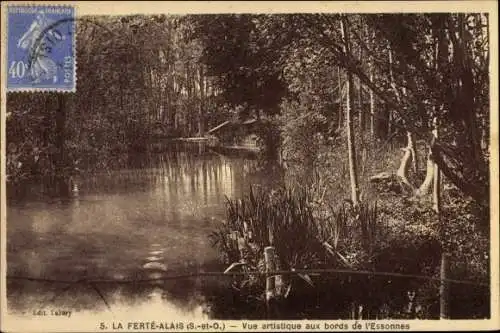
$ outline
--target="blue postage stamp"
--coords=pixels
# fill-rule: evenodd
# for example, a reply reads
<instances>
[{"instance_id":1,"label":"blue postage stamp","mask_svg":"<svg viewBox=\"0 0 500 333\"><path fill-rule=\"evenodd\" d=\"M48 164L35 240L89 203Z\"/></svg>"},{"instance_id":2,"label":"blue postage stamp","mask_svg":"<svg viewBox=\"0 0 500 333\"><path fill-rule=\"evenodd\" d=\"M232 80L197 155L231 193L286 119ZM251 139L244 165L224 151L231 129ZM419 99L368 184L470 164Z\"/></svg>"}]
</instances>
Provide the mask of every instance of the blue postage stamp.
<instances>
[{"instance_id":1,"label":"blue postage stamp","mask_svg":"<svg viewBox=\"0 0 500 333\"><path fill-rule=\"evenodd\" d=\"M7 32L8 36L7 51L7 91L59 91L74 92L76 88L75 7L71 6L45 5L9 5L8 10Z\"/></svg>"}]
</instances>

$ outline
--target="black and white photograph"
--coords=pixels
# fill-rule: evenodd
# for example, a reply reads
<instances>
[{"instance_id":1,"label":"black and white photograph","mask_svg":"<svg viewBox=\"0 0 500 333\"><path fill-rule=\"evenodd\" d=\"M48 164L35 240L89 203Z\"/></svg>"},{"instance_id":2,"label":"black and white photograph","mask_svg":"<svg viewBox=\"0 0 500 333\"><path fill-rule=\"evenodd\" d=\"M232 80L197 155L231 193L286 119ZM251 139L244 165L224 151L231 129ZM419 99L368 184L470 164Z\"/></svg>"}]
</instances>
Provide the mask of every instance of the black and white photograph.
<instances>
[{"instance_id":1,"label":"black and white photograph","mask_svg":"<svg viewBox=\"0 0 500 333\"><path fill-rule=\"evenodd\" d=\"M458 320L489 329L498 328L498 3L494 1L442 1L440 7L417 1L399 2L327 1L293 9L293 3L262 2L252 11L249 2L219 2L220 11L208 1L173 3L131 2L114 6L109 2L49 2L2 2L2 183L2 331L218 331L411 330L421 326L441 330L461 328Z\"/></svg>"}]
</instances>

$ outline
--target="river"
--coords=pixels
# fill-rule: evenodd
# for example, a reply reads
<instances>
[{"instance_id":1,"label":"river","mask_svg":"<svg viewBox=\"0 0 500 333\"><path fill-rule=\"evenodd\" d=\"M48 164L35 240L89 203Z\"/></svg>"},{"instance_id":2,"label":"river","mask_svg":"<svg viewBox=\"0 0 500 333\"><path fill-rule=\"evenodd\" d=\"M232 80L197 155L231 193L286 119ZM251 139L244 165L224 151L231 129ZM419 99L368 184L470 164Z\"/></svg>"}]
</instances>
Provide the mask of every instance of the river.
<instances>
[{"instance_id":1,"label":"river","mask_svg":"<svg viewBox=\"0 0 500 333\"><path fill-rule=\"evenodd\" d=\"M18 314L30 313L38 309L69 309L73 311L111 311L132 310L137 313L159 307L163 313L194 318L209 318L211 314L209 298L217 288L228 288L226 278L195 278L137 283L117 283L113 282L147 279L205 271L222 271L225 267L221 265L208 237L224 217L226 198L241 198L251 186L267 186L273 181L271 173L255 172L258 161L244 157L229 157L218 154L199 144L184 145L174 145L170 151L160 154L137 156L121 169L79 177L73 186L73 198L65 201L33 196L21 201L8 202L7 217L8 304L10 312ZM27 277L67 281L83 280L78 283L27 281L18 277ZM111 280L94 284L85 283L88 279Z\"/></svg>"}]
</instances>

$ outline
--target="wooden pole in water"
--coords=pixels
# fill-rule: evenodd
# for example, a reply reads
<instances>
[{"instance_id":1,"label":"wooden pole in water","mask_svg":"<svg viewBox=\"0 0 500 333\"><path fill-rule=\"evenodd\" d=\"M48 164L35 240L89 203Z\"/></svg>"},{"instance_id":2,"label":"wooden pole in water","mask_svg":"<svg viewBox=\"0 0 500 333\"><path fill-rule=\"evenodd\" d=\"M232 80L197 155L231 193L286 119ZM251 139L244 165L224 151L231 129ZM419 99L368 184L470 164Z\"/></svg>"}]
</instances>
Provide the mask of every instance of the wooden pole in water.
<instances>
[{"instance_id":1,"label":"wooden pole in water","mask_svg":"<svg viewBox=\"0 0 500 333\"><path fill-rule=\"evenodd\" d=\"M441 186L440 171L438 165L434 163L433 192L433 210L435 211L440 227L441 245L442 251L441 256L440 279L440 286L439 290L440 298L440 319L449 319L449 286L447 281L449 270L449 256L444 245L445 236L444 230L446 227L441 215ZM438 137L438 122L437 117L434 117L433 122L434 129L433 130L433 143Z\"/></svg>"},{"instance_id":2,"label":"wooden pole in water","mask_svg":"<svg viewBox=\"0 0 500 333\"><path fill-rule=\"evenodd\" d=\"M440 319L449 319L449 285L446 280L448 277L449 265L448 254L443 253L441 257L440 278L441 276L440 293Z\"/></svg>"},{"instance_id":3,"label":"wooden pole in water","mask_svg":"<svg viewBox=\"0 0 500 333\"><path fill-rule=\"evenodd\" d=\"M275 247L269 246L264 249L264 257L266 268L266 273L276 271L275 254ZM275 280L274 276L266 275L266 288L265 292L266 298L266 303L269 315L271 309L270 306L270 302L274 299L275 295Z\"/></svg>"}]
</instances>

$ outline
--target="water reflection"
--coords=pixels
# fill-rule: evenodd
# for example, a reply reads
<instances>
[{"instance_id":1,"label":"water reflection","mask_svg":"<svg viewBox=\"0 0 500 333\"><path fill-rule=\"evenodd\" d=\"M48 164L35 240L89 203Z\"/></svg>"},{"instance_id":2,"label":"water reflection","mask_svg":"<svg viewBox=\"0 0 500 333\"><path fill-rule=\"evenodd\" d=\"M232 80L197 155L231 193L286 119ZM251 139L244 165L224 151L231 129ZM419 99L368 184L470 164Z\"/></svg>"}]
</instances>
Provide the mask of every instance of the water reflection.
<instances>
[{"instance_id":1,"label":"water reflection","mask_svg":"<svg viewBox=\"0 0 500 333\"><path fill-rule=\"evenodd\" d=\"M182 146L163 154L130 157L128 166L119 170L76 179L73 186L78 188L78 195L68 202L51 202L44 200L27 200L19 204L9 203L7 221L7 255L9 276L25 276L67 280L94 278L117 280L144 279L158 279L165 276L203 270L222 269L217 264L215 251L211 247L207 236L224 216L225 195L231 198L241 197L253 184L265 185L272 179L254 175L256 161L237 157L225 157L198 146L194 151ZM98 286L102 295L116 306L138 304L167 303L177 309L199 312L204 300L200 290L218 282L215 278L208 282L193 278L184 280L154 281L137 285L118 285L110 283ZM60 294L60 285L8 280L8 305L15 311L22 311L49 303L84 309L96 309L103 306L100 296L86 285L76 285Z\"/></svg>"}]
</instances>

